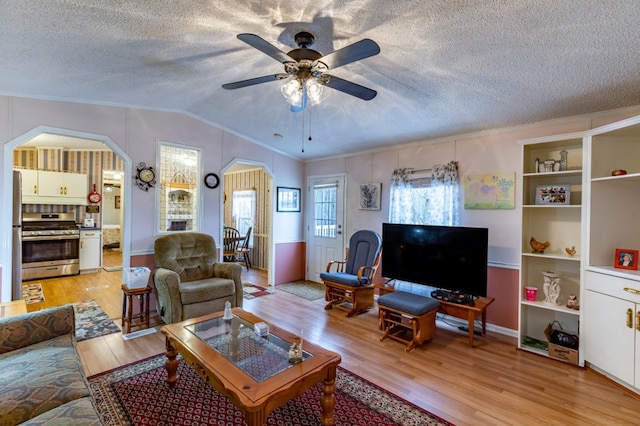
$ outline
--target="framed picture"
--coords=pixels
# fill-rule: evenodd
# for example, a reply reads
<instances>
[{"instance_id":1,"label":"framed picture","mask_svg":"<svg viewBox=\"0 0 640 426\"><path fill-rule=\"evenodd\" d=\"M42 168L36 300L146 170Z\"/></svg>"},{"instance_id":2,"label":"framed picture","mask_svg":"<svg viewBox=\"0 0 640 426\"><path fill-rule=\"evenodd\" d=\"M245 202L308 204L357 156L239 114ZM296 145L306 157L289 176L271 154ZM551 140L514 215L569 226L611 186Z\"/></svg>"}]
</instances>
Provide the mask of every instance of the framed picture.
<instances>
[{"instance_id":1,"label":"framed picture","mask_svg":"<svg viewBox=\"0 0 640 426\"><path fill-rule=\"evenodd\" d=\"M360 210L381 210L380 201L381 187L381 183L365 183L360 185L360 192L358 208Z\"/></svg>"},{"instance_id":2,"label":"framed picture","mask_svg":"<svg viewBox=\"0 0 640 426\"><path fill-rule=\"evenodd\" d=\"M638 268L638 250L624 249L616 249L615 253L614 266L616 268L624 269L637 270Z\"/></svg>"},{"instance_id":3,"label":"framed picture","mask_svg":"<svg viewBox=\"0 0 640 426\"><path fill-rule=\"evenodd\" d=\"M277 187L277 212L301 212L301 196L299 188Z\"/></svg>"},{"instance_id":4,"label":"framed picture","mask_svg":"<svg viewBox=\"0 0 640 426\"><path fill-rule=\"evenodd\" d=\"M115 209L120 209L121 207L121 196L117 195L113 198L115 198Z\"/></svg>"},{"instance_id":5,"label":"framed picture","mask_svg":"<svg viewBox=\"0 0 640 426\"><path fill-rule=\"evenodd\" d=\"M550 204L559 205L570 205L570 185L546 185L536 187L535 205L546 205Z\"/></svg>"}]
</instances>

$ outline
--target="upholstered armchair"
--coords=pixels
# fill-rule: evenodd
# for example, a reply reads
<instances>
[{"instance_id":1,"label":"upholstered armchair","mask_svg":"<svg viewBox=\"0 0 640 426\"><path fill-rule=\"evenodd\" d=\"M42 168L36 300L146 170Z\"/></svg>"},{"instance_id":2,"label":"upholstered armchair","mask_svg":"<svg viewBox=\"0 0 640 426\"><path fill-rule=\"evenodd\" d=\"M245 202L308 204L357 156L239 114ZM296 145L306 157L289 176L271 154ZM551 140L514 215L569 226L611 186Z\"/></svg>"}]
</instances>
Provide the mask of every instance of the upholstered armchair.
<instances>
[{"instance_id":1,"label":"upholstered armchair","mask_svg":"<svg viewBox=\"0 0 640 426\"><path fill-rule=\"evenodd\" d=\"M181 232L160 237L155 242L154 254L157 268L154 272L153 278L156 289L157 307L158 313L165 323L173 323L215 312L224 310L225 302L229 301L232 307L242 307L243 295L241 276L241 266L234 263L217 263L217 254L215 242L212 236L206 234L191 232Z\"/></svg>"},{"instance_id":2,"label":"upholstered armchair","mask_svg":"<svg viewBox=\"0 0 640 426\"><path fill-rule=\"evenodd\" d=\"M379 264L382 242L380 235L374 231L368 230L360 230L353 234L350 239L347 257L346 261L332 261L327 265L326 272L321 273L320 277L325 285L325 299L327 303L324 310L331 309L335 306L342 306L348 304L348 317L366 311L374 306L374 293L373 280Z\"/></svg>"}]
</instances>

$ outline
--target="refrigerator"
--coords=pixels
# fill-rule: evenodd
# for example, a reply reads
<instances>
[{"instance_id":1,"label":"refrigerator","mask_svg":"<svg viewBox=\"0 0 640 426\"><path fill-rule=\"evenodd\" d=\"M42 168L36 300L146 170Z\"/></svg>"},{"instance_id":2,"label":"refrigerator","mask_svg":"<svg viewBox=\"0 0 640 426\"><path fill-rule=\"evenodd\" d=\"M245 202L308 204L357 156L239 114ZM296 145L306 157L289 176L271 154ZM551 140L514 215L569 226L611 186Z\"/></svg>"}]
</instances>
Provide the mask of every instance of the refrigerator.
<instances>
[{"instance_id":1,"label":"refrigerator","mask_svg":"<svg viewBox=\"0 0 640 426\"><path fill-rule=\"evenodd\" d=\"M22 186L21 173L18 171L13 171L13 178L12 214L12 300L22 300L22 215L21 190Z\"/></svg>"}]
</instances>

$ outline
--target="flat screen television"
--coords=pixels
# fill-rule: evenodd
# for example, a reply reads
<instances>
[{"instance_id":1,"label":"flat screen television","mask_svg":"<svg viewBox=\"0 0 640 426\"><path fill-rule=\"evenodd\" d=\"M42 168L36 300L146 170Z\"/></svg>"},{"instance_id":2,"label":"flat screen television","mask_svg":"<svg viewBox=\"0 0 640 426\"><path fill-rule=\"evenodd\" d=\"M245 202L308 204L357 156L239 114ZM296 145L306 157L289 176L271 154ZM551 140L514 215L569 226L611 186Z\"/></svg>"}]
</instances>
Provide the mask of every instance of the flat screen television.
<instances>
[{"instance_id":1,"label":"flat screen television","mask_svg":"<svg viewBox=\"0 0 640 426\"><path fill-rule=\"evenodd\" d=\"M383 246L381 275L386 278L422 284L441 289L456 290L466 294L487 297L488 228L395 224L384 223L382 233Z\"/></svg>"}]
</instances>

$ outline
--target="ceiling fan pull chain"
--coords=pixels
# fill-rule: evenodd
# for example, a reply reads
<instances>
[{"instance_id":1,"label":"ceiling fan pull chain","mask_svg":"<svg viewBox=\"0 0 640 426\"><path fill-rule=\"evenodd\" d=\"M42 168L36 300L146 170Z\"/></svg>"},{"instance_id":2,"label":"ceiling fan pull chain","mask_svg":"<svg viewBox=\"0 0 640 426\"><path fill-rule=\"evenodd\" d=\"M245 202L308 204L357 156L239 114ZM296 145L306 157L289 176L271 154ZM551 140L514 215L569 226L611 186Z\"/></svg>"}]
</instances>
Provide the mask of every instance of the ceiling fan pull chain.
<instances>
[{"instance_id":1,"label":"ceiling fan pull chain","mask_svg":"<svg viewBox=\"0 0 640 426\"><path fill-rule=\"evenodd\" d=\"M312 132L311 128L312 124L312 114L311 109L313 108L309 108L309 126L308 124L309 134L308 141L312 141L312 135L311 137Z\"/></svg>"},{"instance_id":2,"label":"ceiling fan pull chain","mask_svg":"<svg viewBox=\"0 0 640 426\"><path fill-rule=\"evenodd\" d=\"M301 148L301 152L304 153L304 137L305 131L304 133L305 123L305 119L304 110L301 115L302 115L302 120L301 139L301 143L302 147Z\"/></svg>"}]
</instances>

